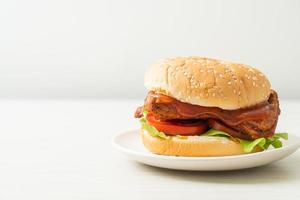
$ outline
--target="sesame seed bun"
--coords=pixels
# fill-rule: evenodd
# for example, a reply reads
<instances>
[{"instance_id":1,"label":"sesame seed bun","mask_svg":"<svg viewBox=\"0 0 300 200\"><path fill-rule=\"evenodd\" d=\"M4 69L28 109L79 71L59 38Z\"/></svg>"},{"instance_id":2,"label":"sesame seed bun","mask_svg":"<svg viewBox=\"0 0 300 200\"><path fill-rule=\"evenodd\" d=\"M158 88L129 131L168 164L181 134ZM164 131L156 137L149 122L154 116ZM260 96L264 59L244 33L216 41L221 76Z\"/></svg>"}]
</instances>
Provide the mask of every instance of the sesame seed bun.
<instances>
[{"instance_id":1,"label":"sesame seed bun","mask_svg":"<svg viewBox=\"0 0 300 200\"><path fill-rule=\"evenodd\" d=\"M177 156L200 157L225 156L245 154L239 142L223 137L199 136L187 136L187 138L183 139L176 136L169 136L169 139L159 139L161 138L151 136L147 131L141 129L141 135L144 146L151 152L157 154L162 155ZM257 147L254 152L261 151Z\"/></svg>"},{"instance_id":2,"label":"sesame seed bun","mask_svg":"<svg viewBox=\"0 0 300 200\"><path fill-rule=\"evenodd\" d=\"M270 82L268 80L265 75L256 69L248 65L200 57L177 57L159 61L150 67L145 76L145 86L150 91L156 91L170 96L187 103L208 107L217 107L228 110L233 110L251 106L268 100L271 90Z\"/></svg>"}]
</instances>

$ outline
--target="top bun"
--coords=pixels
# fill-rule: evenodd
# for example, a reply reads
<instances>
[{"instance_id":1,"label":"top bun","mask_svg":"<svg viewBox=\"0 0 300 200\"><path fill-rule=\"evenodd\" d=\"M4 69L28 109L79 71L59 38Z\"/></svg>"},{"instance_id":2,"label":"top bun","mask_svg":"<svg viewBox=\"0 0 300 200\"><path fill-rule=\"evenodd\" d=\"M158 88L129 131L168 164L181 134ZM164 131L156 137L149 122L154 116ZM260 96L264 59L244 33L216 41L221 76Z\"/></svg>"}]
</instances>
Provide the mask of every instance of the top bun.
<instances>
[{"instance_id":1,"label":"top bun","mask_svg":"<svg viewBox=\"0 0 300 200\"><path fill-rule=\"evenodd\" d=\"M256 69L247 65L213 59L193 56L195 57L179 57L160 60L150 67L145 76L145 85L148 90L165 94L187 103L208 107L217 107L228 110L233 110L248 107L268 100L271 91L269 82L265 75Z\"/></svg>"}]
</instances>

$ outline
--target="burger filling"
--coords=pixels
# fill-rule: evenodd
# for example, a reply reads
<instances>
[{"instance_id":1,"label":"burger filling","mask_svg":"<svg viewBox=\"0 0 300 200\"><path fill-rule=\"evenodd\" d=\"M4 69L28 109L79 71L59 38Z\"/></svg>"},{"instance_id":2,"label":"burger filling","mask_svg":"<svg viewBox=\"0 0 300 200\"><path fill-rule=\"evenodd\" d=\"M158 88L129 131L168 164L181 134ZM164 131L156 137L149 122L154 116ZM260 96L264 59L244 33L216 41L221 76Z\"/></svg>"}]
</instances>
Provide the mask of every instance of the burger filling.
<instances>
[{"instance_id":1,"label":"burger filling","mask_svg":"<svg viewBox=\"0 0 300 200\"><path fill-rule=\"evenodd\" d=\"M275 133L275 130L280 112L277 93L273 90L268 100L252 107L234 110L226 110L215 107L205 107L182 102L172 97L151 91L146 98L143 106L138 108L135 113L135 118L141 118L140 123L141 121L142 128L153 136L159 137L162 139L168 139L170 135L181 137L193 135L203 135L210 136L227 137L232 139L239 140L241 144L244 148L245 152L250 152L257 146L263 149L267 148L271 145L276 148L283 146L279 138L287 139L287 133Z\"/></svg>"}]
</instances>

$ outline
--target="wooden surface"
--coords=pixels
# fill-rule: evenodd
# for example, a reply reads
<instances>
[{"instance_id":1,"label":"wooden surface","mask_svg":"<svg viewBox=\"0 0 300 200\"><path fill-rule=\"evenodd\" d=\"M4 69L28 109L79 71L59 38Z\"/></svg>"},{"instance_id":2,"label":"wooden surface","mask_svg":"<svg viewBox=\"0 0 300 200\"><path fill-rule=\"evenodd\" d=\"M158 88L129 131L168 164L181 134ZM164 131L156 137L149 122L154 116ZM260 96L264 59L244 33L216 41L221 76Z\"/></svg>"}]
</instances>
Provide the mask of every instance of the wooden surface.
<instances>
[{"instance_id":1,"label":"wooden surface","mask_svg":"<svg viewBox=\"0 0 300 200\"><path fill-rule=\"evenodd\" d=\"M38 101L22 100L16 101L0 100L0 199L23 199L38 200L53 199L57 200L98 199L127 199L131 200L140 199L205 199L237 199L248 200L259 199L300 199L300 151L283 160L268 166L248 170L225 172L187 172L161 169L147 166L130 161L111 147L110 142L112 136L120 132L138 128L138 123L133 117L134 109L143 101L114 101L110 100L100 101L50 101L42 100ZM300 102L292 101L282 101L282 112L278 128L300 136L299 128Z\"/></svg>"}]
</instances>

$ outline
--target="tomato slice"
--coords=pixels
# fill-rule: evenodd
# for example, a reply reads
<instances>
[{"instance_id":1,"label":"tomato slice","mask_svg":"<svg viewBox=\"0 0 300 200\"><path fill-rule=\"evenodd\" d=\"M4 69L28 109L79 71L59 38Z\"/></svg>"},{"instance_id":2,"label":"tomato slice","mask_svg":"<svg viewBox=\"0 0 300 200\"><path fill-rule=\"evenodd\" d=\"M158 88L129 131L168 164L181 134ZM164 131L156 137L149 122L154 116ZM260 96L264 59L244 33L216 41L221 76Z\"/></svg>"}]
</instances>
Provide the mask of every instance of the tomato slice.
<instances>
[{"instance_id":1,"label":"tomato slice","mask_svg":"<svg viewBox=\"0 0 300 200\"><path fill-rule=\"evenodd\" d=\"M166 133L164 134L173 135L199 135L203 133L208 129L208 125L205 123L201 121L194 122L190 123L181 122L175 121L177 122L162 121L158 119L156 119L153 115L149 114L146 116L148 123L153 126L159 131Z\"/></svg>"}]
</instances>

